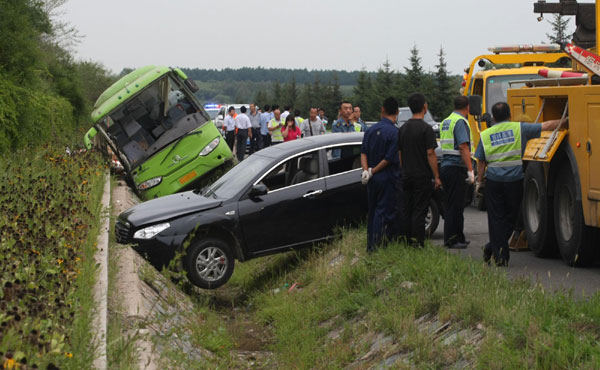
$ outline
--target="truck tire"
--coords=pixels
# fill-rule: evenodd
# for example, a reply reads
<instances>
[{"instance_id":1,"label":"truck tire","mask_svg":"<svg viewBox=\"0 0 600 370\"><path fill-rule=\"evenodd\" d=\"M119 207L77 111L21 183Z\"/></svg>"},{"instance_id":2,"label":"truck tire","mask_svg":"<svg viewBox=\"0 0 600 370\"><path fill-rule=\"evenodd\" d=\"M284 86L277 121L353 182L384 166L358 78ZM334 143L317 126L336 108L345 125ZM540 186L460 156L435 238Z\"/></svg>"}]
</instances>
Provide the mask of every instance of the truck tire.
<instances>
[{"instance_id":1,"label":"truck tire","mask_svg":"<svg viewBox=\"0 0 600 370\"><path fill-rule=\"evenodd\" d=\"M524 192L522 209L524 226L526 231L528 246L536 256L541 257L557 256L558 249L554 229L554 223L552 199L548 197L543 165L538 162L530 162L527 166L524 178Z\"/></svg>"},{"instance_id":2,"label":"truck tire","mask_svg":"<svg viewBox=\"0 0 600 370\"><path fill-rule=\"evenodd\" d=\"M554 214L555 232L557 241L561 256L566 263L571 266L588 266L595 262L596 253L595 242L596 230L585 225L581 201L576 198L576 184L573 172L569 164L565 162L560 170L555 188L554 199Z\"/></svg>"},{"instance_id":3,"label":"truck tire","mask_svg":"<svg viewBox=\"0 0 600 370\"><path fill-rule=\"evenodd\" d=\"M436 230L439 224L440 214L437 202L431 197L429 205L428 210L425 221L425 233L426 237L430 237Z\"/></svg>"}]
</instances>

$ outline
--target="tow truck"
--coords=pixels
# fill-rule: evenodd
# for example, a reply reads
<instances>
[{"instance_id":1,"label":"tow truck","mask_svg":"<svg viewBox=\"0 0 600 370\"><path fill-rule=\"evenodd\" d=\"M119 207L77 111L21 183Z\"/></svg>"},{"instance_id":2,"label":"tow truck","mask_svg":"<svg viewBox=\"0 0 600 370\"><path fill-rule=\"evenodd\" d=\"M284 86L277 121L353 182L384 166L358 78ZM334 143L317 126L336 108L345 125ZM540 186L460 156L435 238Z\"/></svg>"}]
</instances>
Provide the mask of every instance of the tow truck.
<instances>
[{"instance_id":1,"label":"tow truck","mask_svg":"<svg viewBox=\"0 0 600 370\"><path fill-rule=\"evenodd\" d=\"M101 94L97 100L91 114L94 125L84 136L84 142L89 149L100 136L111 149L125 169L125 178L128 184L140 197L145 200L199 187L203 180L215 170L232 162L233 157L232 153L208 114L194 96L194 92L198 90L196 84L177 68L150 65L136 70L121 78Z\"/></svg>"},{"instance_id":2,"label":"tow truck","mask_svg":"<svg viewBox=\"0 0 600 370\"><path fill-rule=\"evenodd\" d=\"M599 252L600 208L600 106L600 60L597 43L600 38L600 28L595 27L600 19L600 10L597 3L579 3L573 0L562 0L557 3L542 1L534 2L534 13L539 13L541 19L546 12L576 16L577 27L572 43L561 46L571 59L573 72L586 73L579 77L560 77L524 82L525 86L508 89L507 95L514 121L539 122L554 119L568 120L568 129L565 124L551 132L543 132L541 138L529 141L523 158L525 171L523 209L524 224L529 248L538 256L551 256L559 252L565 262L573 266L593 265Z\"/></svg>"},{"instance_id":3,"label":"tow truck","mask_svg":"<svg viewBox=\"0 0 600 370\"><path fill-rule=\"evenodd\" d=\"M480 132L486 129L492 120L490 113L492 106L496 103L507 99L507 91L511 82L518 81L540 79L545 78L539 74L541 70L564 71L568 68L554 67L568 59L567 54L560 52L559 45L549 45L513 45L492 47L488 49L489 54L480 55L474 58L466 69L462 84L461 93L470 98L470 114L468 119L474 142L472 148L474 153L480 139ZM485 210L485 199L479 194L470 194L474 187L470 187L466 199L473 199L478 209ZM484 68L475 72L476 67Z\"/></svg>"}]
</instances>

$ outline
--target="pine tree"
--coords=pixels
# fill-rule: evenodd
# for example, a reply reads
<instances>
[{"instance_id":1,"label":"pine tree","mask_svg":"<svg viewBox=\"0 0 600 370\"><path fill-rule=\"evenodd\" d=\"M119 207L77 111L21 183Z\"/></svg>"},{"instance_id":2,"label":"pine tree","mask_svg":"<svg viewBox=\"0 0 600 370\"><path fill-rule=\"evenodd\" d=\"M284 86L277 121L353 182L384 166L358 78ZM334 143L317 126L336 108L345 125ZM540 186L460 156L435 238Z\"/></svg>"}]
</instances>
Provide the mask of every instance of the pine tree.
<instances>
[{"instance_id":1,"label":"pine tree","mask_svg":"<svg viewBox=\"0 0 600 370\"><path fill-rule=\"evenodd\" d=\"M374 88L374 100L380 104L384 99L393 95L393 93L395 82L395 74L391 67L391 66L387 57L386 60L383 64L383 66L379 68L375 79Z\"/></svg>"},{"instance_id":2,"label":"pine tree","mask_svg":"<svg viewBox=\"0 0 600 370\"><path fill-rule=\"evenodd\" d=\"M552 26L553 34L546 34L550 43L559 44L559 45L564 42L568 42L570 34L568 34L568 26L569 20L559 14L553 14L553 20L548 21Z\"/></svg>"},{"instance_id":3,"label":"pine tree","mask_svg":"<svg viewBox=\"0 0 600 370\"><path fill-rule=\"evenodd\" d=\"M289 105L290 107L294 107L297 102L298 94L298 90L297 88L295 76L293 75L290 81L284 85L283 92L283 101L284 105Z\"/></svg>"},{"instance_id":4,"label":"pine tree","mask_svg":"<svg viewBox=\"0 0 600 370\"><path fill-rule=\"evenodd\" d=\"M415 44L410 51L411 55L409 59L410 64L410 68L405 67L405 74L406 72L405 81L406 85L403 90L409 94L416 92L420 92L425 93L421 90L424 77L424 73L423 69L421 65L421 59L419 56L419 52Z\"/></svg>"},{"instance_id":5,"label":"pine tree","mask_svg":"<svg viewBox=\"0 0 600 370\"><path fill-rule=\"evenodd\" d=\"M267 92L261 89L256 94L254 98L254 102L258 107L262 108L267 104L269 104L269 100Z\"/></svg>"},{"instance_id":6,"label":"pine tree","mask_svg":"<svg viewBox=\"0 0 600 370\"><path fill-rule=\"evenodd\" d=\"M435 74L435 87L432 100L428 104L432 114L436 120L440 120L447 116L452 109L452 99L453 95L450 90L451 88L451 82L447 70L447 65L445 59L445 54L443 48L441 47L438 55L439 61L436 66L437 70Z\"/></svg>"},{"instance_id":7,"label":"pine tree","mask_svg":"<svg viewBox=\"0 0 600 370\"><path fill-rule=\"evenodd\" d=\"M357 81L357 85L353 88L353 103L361 108L363 120L372 120L376 119L376 115L374 111L374 95L373 84L369 76L364 69L359 74Z\"/></svg>"}]
</instances>

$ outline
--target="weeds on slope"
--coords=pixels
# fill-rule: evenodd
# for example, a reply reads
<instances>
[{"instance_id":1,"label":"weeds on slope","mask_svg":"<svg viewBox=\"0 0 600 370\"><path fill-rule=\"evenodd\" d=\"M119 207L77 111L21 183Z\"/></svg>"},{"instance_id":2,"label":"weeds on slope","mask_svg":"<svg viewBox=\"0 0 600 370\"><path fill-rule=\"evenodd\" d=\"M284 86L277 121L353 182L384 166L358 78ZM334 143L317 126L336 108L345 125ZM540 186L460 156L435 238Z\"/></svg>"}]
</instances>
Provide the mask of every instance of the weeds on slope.
<instances>
[{"instance_id":1,"label":"weeds on slope","mask_svg":"<svg viewBox=\"0 0 600 370\"><path fill-rule=\"evenodd\" d=\"M64 145L52 144L32 151L22 151L3 158L0 165L0 353L3 366L44 367L51 363L60 368L89 368L94 356L90 323L93 307L93 287L96 271L94 259L95 243L99 228L100 204L105 170L100 154L92 152L66 154Z\"/></svg>"},{"instance_id":2,"label":"weeds on slope","mask_svg":"<svg viewBox=\"0 0 600 370\"><path fill-rule=\"evenodd\" d=\"M509 280L503 271L472 260L450 254L438 247L416 249L396 244L370 255L365 254L365 229L347 231L342 239L313 252L296 267L275 278L263 290L254 292L250 298L257 320L272 329L274 336L272 349L282 367L313 368L334 368L355 364L368 350L370 344L360 339L381 333L392 337L400 353L410 353L410 366L447 367L461 361L477 367L492 368L569 368L573 367L594 368L600 361L600 348L596 345L600 335L600 295L584 301L576 300L569 294L553 294L524 280ZM477 348L457 344L449 345L433 340L433 335L417 330L417 319L424 315L432 315L466 329L481 327L485 333ZM300 288L288 292L279 288L297 282ZM331 335L334 329L339 335Z\"/></svg>"}]
</instances>

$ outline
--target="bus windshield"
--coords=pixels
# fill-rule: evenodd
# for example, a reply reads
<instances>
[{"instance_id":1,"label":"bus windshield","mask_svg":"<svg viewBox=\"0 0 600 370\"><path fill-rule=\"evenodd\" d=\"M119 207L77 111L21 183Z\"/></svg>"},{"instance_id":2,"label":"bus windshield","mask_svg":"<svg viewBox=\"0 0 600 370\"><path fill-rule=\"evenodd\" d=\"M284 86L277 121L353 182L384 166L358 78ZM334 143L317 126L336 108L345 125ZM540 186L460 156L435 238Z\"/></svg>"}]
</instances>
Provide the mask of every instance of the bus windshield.
<instances>
[{"instance_id":1,"label":"bus windshield","mask_svg":"<svg viewBox=\"0 0 600 370\"><path fill-rule=\"evenodd\" d=\"M185 91L169 75L155 81L136 96L126 101L102 120L100 124L116 147L127 159L131 169L135 168L150 157L187 133L199 127L207 121L206 115L194 106L190 99L185 95Z\"/></svg>"}]
</instances>

